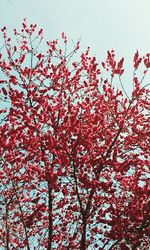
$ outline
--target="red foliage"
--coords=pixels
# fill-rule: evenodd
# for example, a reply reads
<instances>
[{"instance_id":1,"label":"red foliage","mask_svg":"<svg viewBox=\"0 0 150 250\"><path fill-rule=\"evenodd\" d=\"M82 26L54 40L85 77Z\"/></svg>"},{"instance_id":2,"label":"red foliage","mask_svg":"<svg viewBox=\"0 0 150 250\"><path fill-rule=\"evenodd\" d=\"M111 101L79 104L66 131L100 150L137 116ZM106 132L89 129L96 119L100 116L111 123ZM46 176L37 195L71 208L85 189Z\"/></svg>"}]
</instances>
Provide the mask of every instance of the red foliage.
<instances>
[{"instance_id":1,"label":"red foliage","mask_svg":"<svg viewBox=\"0 0 150 250\"><path fill-rule=\"evenodd\" d=\"M1 121L0 130L0 152L1 202L0 245L1 249L81 249L144 249L148 249L149 241L149 208L150 204L148 180L149 176L149 147L150 139L149 94L148 85L143 85L145 71L148 75L149 63L149 53L143 58L144 73L142 79L138 77L137 70L142 61L137 51L134 57L133 91L130 98L126 92L115 87L115 83L120 82L122 87L121 77L124 73L123 58L116 62L114 50L108 51L106 61L102 63L102 69L95 57L90 56L89 48L78 57L78 61L72 59L80 47L79 41L70 52L67 48L68 41L66 35L62 33L63 46L60 50L58 40L46 42L45 51L40 48L43 37L43 29L38 30L35 24L28 25L24 19L21 31L14 30L14 36L17 40L8 37L6 26L2 30L5 47L2 47L0 57L0 92L1 102L0 117ZM105 68L110 77L104 79Z\"/></svg>"}]
</instances>

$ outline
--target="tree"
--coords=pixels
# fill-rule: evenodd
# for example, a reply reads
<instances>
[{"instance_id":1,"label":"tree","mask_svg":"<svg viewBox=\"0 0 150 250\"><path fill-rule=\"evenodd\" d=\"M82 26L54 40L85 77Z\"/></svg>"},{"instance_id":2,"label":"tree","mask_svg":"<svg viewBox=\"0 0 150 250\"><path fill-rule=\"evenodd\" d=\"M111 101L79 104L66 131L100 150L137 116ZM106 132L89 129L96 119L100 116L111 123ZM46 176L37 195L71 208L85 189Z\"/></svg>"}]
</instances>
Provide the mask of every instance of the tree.
<instances>
[{"instance_id":1,"label":"tree","mask_svg":"<svg viewBox=\"0 0 150 250\"><path fill-rule=\"evenodd\" d=\"M24 19L21 31L14 30L14 38L8 36L5 26L2 30L4 44L1 48L0 61L0 90L1 104L0 146L1 206L0 243L1 249L48 249L148 249L149 243L149 208L150 204L148 183L149 173L149 145L150 139L149 124L149 95L148 84L144 86L144 81L149 73L150 63L150 54L141 58L137 50L135 54L133 64L133 90L130 96L125 91L122 82L122 76L124 72L124 58L116 62L114 50L108 51L106 61L100 65L94 56L90 56L90 48L77 57L80 46L79 42L68 52L68 43L67 38L63 32L61 43L56 40L46 42L46 46L42 48L43 31L32 24L29 26ZM118 82L123 86L119 89L115 87ZM141 67L143 74L140 79L139 67Z\"/></svg>"}]
</instances>

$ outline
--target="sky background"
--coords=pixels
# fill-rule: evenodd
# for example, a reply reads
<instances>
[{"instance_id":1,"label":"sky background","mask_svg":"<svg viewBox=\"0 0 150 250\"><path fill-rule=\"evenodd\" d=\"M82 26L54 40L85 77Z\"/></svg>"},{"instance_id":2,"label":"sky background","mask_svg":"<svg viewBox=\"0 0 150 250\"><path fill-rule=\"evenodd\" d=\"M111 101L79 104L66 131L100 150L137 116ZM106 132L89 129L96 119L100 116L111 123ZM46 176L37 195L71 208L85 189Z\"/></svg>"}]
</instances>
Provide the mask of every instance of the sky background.
<instances>
[{"instance_id":1,"label":"sky background","mask_svg":"<svg viewBox=\"0 0 150 250\"><path fill-rule=\"evenodd\" d=\"M131 64L135 51L138 49L142 54L150 52L150 0L0 0L0 28L5 25L9 28L19 27L24 19L22 18L27 18L28 23L36 23L45 30L46 36L49 40L59 38L62 32L65 32L69 39L73 39L75 42L79 37L81 40L81 47L84 48L90 45L92 54L97 56L98 59L105 59L107 50L114 48L118 57L125 57L126 67L131 68Z\"/></svg>"},{"instance_id":2,"label":"sky background","mask_svg":"<svg viewBox=\"0 0 150 250\"><path fill-rule=\"evenodd\" d=\"M150 0L0 0L0 27L6 25L11 28L18 26L22 23L23 18L27 18L28 22L35 23L44 28L49 38L53 37L54 38L58 37L61 33L63 31L71 38L75 40L80 37L83 45L92 47L93 53L100 54L109 49L114 48L120 55L127 55L134 52L137 49L148 52L150 51Z\"/></svg>"}]
</instances>

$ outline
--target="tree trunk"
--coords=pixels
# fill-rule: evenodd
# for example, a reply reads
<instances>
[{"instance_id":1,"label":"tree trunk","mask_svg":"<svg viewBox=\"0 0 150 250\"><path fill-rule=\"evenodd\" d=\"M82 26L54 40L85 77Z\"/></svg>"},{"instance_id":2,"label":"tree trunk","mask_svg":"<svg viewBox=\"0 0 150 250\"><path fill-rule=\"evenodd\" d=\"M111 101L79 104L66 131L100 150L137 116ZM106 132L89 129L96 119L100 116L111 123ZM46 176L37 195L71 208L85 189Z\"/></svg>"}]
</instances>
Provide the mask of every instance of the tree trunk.
<instances>
[{"instance_id":1,"label":"tree trunk","mask_svg":"<svg viewBox=\"0 0 150 250\"><path fill-rule=\"evenodd\" d=\"M49 220L48 237L48 243L47 250L51 250L52 246L52 226L53 228L52 219L52 189L49 182L48 185L48 202L49 212L49 216L48 220Z\"/></svg>"},{"instance_id":2,"label":"tree trunk","mask_svg":"<svg viewBox=\"0 0 150 250\"><path fill-rule=\"evenodd\" d=\"M81 239L80 250L85 250L86 248L86 225L87 227L85 215L83 215L83 219L82 228L83 228L82 235Z\"/></svg>"}]
</instances>

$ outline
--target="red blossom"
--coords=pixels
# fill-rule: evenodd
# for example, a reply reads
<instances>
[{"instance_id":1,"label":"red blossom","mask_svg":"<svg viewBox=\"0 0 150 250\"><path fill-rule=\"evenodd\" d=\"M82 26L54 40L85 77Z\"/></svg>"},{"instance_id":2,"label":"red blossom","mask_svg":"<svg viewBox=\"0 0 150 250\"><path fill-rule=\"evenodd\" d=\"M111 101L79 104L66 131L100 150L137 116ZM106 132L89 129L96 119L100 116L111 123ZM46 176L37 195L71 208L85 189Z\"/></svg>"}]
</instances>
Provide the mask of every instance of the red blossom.
<instances>
[{"instance_id":1,"label":"red blossom","mask_svg":"<svg viewBox=\"0 0 150 250\"><path fill-rule=\"evenodd\" d=\"M41 28L38 33L39 37L41 35L43 35L43 29Z\"/></svg>"},{"instance_id":2,"label":"red blossom","mask_svg":"<svg viewBox=\"0 0 150 250\"><path fill-rule=\"evenodd\" d=\"M139 57L139 53L138 50L137 50L134 56L134 62L133 60L134 65L133 65L135 69L137 69L142 61L142 59L143 58Z\"/></svg>"},{"instance_id":3,"label":"red blossom","mask_svg":"<svg viewBox=\"0 0 150 250\"><path fill-rule=\"evenodd\" d=\"M24 61L26 56L24 55L26 54L23 54L19 61L21 65Z\"/></svg>"},{"instance_id":4,"label":"red blossom","mask_svg":"<svg viewBox=\"0 0 150 250\"><path fill-rule=\"evenodd\" d=\"M147 56L144 57L144 62L145 66L147 69L150 68L150 54L149 53L145 55Z\"/></svg>"}]
</instances>

